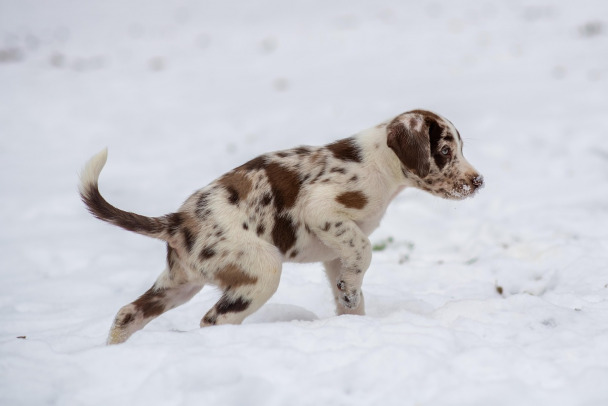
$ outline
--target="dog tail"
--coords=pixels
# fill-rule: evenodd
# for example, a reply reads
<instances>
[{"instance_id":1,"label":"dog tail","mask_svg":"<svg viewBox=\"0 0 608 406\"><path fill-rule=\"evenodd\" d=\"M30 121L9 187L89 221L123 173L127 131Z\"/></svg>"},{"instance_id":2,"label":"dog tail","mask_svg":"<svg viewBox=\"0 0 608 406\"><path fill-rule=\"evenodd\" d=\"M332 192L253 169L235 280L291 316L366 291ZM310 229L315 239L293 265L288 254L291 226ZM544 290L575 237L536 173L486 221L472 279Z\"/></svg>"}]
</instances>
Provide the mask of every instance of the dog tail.
<instances>
[{"instance_id":1,"label":"dog tail","mask_svg":"<svg viewBox=\"0 0 608 406\"><path fill-rule=\"evenodd\" d=\"M98 178L107 160L107 148L98 153L89 160L80 174L80 181L79 188L80 196L90 212L99 219L133 232L167 241L170 237L170 231L180 219L179 214L172 214L161 217L149 217L130 212L124 211L115 207L106 201L99 192L98 185Z\"/></svg>"}]
</instances>

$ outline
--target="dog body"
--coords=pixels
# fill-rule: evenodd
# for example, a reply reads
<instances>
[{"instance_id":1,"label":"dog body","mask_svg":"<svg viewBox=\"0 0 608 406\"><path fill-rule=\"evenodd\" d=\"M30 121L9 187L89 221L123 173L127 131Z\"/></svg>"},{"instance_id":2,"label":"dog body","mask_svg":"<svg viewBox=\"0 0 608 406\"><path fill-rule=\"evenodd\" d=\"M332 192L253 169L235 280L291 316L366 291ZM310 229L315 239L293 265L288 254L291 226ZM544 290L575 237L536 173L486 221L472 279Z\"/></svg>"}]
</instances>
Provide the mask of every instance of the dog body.
<instances>
[{"instance_id":1,"label":"dog body","mask_svg":"<svg viewBox=\"0 0 608 406\"><path fill-rule=\"evenodd\" d=\"M98 178L107 158L107 151L103 151L91 159L82 173L80 191L83 201L96 217L131 231L167 241L167 267L150 289L134 302L123 307L116 316L108 340L109 344L121 343L155 317L189 300L207 284L218 286L224 292L220 299L201 321L201 327L218 324L237 324L267 301L277 289L283 262L323 262L334 294L338 314L365 314L361 283L371 260L371 245L367 236L377 227L391 200L405 187L417 187L445 198L460 199L473 195L483 184L482 178L463 157L461 136L449 121L431 112L416 109L348 138L320 147L303 146L260 156L238 167L191 195L176 213L160 217L147 217L117 209L105 201L98 189Z\"/></svg>"}]
</instances>

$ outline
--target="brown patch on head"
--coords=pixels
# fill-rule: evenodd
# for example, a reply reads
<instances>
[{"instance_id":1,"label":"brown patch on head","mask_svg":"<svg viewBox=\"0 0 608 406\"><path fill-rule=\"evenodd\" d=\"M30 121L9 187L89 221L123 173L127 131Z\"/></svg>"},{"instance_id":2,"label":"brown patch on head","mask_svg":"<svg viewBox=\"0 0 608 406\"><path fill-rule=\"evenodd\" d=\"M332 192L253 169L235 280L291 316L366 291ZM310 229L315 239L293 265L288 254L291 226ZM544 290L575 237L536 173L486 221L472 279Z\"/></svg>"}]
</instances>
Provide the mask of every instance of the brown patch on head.
<instances>
[{"instance_id":1,"label":"brown patch on head","mask_svg":"<svg viewBox=\"0 0 608 406\"><path fill-rule=\"evenodd\" d=\"M427 176L430 170L429 151L430 147L429 145L428 126L424 123L419 131L415 129L419 123L415 118L410 119L407 126L401 121L400 117L396 117L389 125L387 129L387 145L393 150L405 167L421 178Z\"/></svg>"},{"instance_id":2,"label":"brown patch on head","mask_svg":"<svg viewBox=\"0 0 608 406\"><path fill-rule=\"evenodd\" d=\"M342 193L336 197L336 201L348 208L359 209L364 208L367 204L368 200L366 196L360 191L353 191L347 192Z\"/></svg>"},{"instance_id":3,"label":"brown patch on head","mask_svg":"<svg viewBox=\"0 0 608 406\"><path fill-rule=\"evenodd\" d=\"M272 237L274 245L279 249L282 254L285 254L290 248L294 246L297 238L296 235L296 230L293 224L291 217L287 216L279 215L275 215L275 221L272 232Z\"/></svg>"},{"instance_id":4,"label":"brown patch on head","mask_svg":"<svg viewBox=\"0 0 608 406\"><path fill-rule=\"evenodd\" d=\"M354 138L350 137L350 138L343 139L327 145L326 148L332 152L335 158L345 161L360 162L362 161L361 150L358 144Z\"/></svg>"},{"instance_id":5,"label":"brown patch on head","mask_svg":"<svg viewBox=\"0 0 608 406\"><path fill-rule=\"evenodd\" d=\"M224 289L235 288L241 286L254 284L258 281L257 277L248 275L243 269L234 264L229 264L229 265L219 270L215 275L216 281L221 288Z\"/></svg>"},{"instance_id":6,"label":"brown patch on head","mask_svg":"<svg viewBox=\"0 0 608 406\"><path fill-rule=\"evenodd\" d=\"M245 172L236 170L233 170L220 178L218 182L228 190L230 203L237 204L241 200L245 200L252 187L252 181L247 177Z\"/></svg>"},{"instance_id":7,"label":"brown patch on head","mask_svg":"<svg viewBox=\"0 0 608 406\"><path fill-rule=\"evenodd\" d=\"M271 162L266 167L266 174L271 187L275 206L278 212L292 207L295 203L300 190L300 181L298 173L277 163Z\"/></svg>"}]
</instances>

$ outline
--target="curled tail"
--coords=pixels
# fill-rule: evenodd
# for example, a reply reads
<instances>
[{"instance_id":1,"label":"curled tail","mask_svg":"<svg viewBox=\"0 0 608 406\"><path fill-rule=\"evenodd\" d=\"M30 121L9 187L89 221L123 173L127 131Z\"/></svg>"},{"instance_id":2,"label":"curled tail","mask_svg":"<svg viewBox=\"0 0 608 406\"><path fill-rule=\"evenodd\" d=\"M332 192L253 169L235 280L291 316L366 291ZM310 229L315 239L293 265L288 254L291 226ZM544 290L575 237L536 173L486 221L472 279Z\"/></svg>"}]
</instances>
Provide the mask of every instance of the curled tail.
<instances>
[{"instance_id":1,"label":"curled tail","mask_svg":"<svg viewBox=\"0 0 608 406\"><path fill-rule=\"evenodd\" d=\"M130 212L124 211L115 207L106 201L101 195L98 188L98 178L107 160L107 148L106 148L91 158L87 163L81 173L80 178L79 191L82 199L90 212L97 218L133 232L167 241L170 237L171 232L181 220L180 216L178 213L160 217L149 217Z\"/></svg>"}]
</instances>

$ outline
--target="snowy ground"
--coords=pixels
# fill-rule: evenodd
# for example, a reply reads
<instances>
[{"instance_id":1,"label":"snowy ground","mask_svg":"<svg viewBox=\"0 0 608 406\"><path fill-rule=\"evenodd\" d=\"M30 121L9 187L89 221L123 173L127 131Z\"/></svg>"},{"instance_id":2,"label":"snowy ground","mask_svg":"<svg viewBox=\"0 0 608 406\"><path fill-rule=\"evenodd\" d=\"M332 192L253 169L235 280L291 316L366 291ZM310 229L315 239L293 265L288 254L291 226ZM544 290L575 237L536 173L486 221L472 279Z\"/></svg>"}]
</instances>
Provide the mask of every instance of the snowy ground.
<instances>
[{"instance_id":1,"label":"snowy ground","mask_svg":"<svg viewBox=\"0 0 608 406\"><path fill-rule=\"evenodd\" d=\"M608 73L608 4L604 1L333 1L72 1L0 0L0 404L7 405L602 405L608 404ZM403 111L419 107L435 110L454 122L465 139L465 155L485 176L487 187L474 199L453 203L413 190L403 191L390 208L380 229L370 239L379 246L364 284L368 316L335 318L329 288L319 265L286 265L277 295L242 325L198 329L198 322L220 293L207 287L189 303L160 317L122 346L106 347L104 341L115 312L149 287L163 267L164 244L105 225L87 214L76 193L77 173L89 156L108 145L111 155L101 178L101 191L119 207L149 215L170 213L194 190L259 153L303 144L320 145L355 133Z\"/></svg>"}]
</instances>

